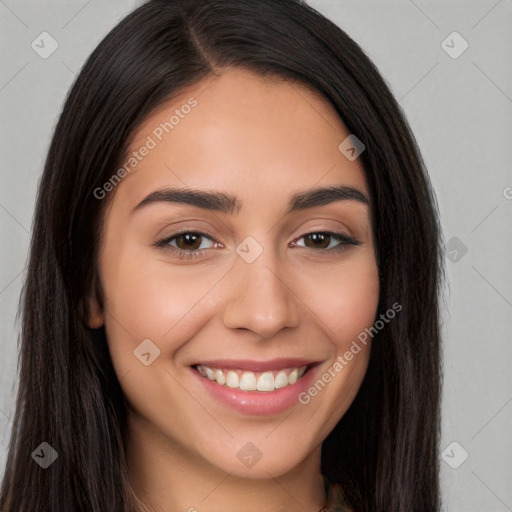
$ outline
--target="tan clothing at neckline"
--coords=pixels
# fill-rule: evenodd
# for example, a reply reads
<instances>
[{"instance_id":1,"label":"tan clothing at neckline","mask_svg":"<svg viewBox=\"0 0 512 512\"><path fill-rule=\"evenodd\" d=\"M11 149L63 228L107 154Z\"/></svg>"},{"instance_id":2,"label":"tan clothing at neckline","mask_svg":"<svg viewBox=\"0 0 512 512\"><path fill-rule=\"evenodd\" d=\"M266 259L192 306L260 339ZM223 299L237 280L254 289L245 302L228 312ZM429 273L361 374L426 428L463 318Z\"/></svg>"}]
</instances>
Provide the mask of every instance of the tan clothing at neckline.
<instances>
[{"instance_id":1,"label":"tan clothing at neckline","mask_svg":"<svg viewBox=\"0 0 512 512\"><path fill-rule=\"evenodd\" d=\"M341 485L338 483L331 483L324 475L324 480L327 492L327 499L324 507L319 510L319 512L354 512L353 508L349 506L344 495Z\"/></svg>"}]
</instances>

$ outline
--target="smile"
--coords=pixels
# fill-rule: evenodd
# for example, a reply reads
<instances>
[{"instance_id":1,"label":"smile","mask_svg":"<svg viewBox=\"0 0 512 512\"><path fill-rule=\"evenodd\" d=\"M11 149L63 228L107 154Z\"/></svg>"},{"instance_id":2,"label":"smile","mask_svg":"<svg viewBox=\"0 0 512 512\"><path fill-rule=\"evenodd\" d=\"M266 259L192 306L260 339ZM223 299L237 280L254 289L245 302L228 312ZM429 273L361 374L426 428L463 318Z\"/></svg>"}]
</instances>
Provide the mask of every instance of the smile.
<instances>
[{"instance_id":1,"label":"smile","mask_svg":"<svg viewBox=\"0 0 512 512\"><path fill-rule=\"evenodd\" d=\"M284 368L280 370L257 372L249 371L238 369L229 369L212 368L205 365L197 365L196 368L201 376L222 386L243 391L250 391L271 392L295 384L306 372L307 366Z\"/></svg>"}]
</instances>

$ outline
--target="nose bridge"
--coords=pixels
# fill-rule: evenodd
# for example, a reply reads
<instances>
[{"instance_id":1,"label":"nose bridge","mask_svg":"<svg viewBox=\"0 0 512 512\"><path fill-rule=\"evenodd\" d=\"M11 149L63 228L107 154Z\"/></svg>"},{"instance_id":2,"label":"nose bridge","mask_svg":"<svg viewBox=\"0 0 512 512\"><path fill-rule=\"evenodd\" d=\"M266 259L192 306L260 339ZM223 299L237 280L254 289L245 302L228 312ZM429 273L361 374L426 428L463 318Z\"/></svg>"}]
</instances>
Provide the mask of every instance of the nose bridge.
<instances>
[{"instance_id":1,"label":"nose bridge","mask_svg":"<svg viewBox=\"0 0 512 512\"><path fill-rule=\"evenodd\" d=\"M265 338L271 337L284 327L293 327L298 325L299 317L297 298L291 287L293 283L289 283L283 262L279 260L274 250L270 246L264 247L249 236L237 248L237 257L232 270L224 313L224 322L227 328L243 328L251 330Z\"/></svg>"}]
</instances>

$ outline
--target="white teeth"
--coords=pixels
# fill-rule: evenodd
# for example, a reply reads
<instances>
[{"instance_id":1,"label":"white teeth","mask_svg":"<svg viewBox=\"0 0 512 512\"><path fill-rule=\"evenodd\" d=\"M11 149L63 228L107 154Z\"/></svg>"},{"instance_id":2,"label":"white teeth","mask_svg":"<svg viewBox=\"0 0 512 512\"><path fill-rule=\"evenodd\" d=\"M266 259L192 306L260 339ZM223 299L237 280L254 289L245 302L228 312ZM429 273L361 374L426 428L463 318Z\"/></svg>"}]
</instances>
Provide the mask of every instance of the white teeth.
<instances>
[{"instance_id":1,"label":"white teeth","mask_svg":"<svg viewBox=\"0 0 512 512\"><path fill-rule=\"evenodd\" d=\"M268 371L261 374L257 382L257 390L259 391L263 391L267 392L275 390L274 389L274 378L272 372Z\"/></svg>"},{"instance_id":2,"label":"white teeth","mask_svg":"<svg viewBox=\"0 0 512 512\"><path fill-rule=\"evenodd\" d=\"M275 389L279 389L288 385L288 377L285 372L281 371L282 372L279 372L275 379Z\"/></svg>"},{"instance_id":3,"label":"white teeth","mask_svg":"<svg viewBox=\"0 0 512 512\"><path fill-rule=\"evenodd\" d=\"M304 375L307 367L291 368L277 372L267 371L261 373L248 371L236 370L225 371L208 367L204 365L198 365L197 369L202 376L216 382L220 385L225 385L230 388L246 391L253 391L270 392L293 384Z\"/></svg>"},{"instance_id":4,"label":"white teeth","mask_svg":"<svg viewBox=\"0 0 512 512\"><path fill-rule=\"evenodd\" d=\"M216 380L219 384L223 385L226 383L226 379L223 372L222 371L217 369L215 372L215 379L210 379L212 380Z\"/></svg>"},{"instance_id":5,"label":"white teeth","mask_svg":"<svg viewBox=\"0 0 512 512\"><path fill-rule=\"evenodd\" d=\"M239 386L239 382L238 375L233 371L229 371L227 376L226 383L228 387L233 388L238 388Z\"/></svg>"},{"instance_id":6,"label":"white teeth","mask_svg":"<svg viewBox=\"0 0 512 512\"><path fill-rule=\"evenodd\" d=\"M257 384L255 375L251 372L244 372L240 380L239 386L240 390L253 391L257 389Z\"/></svg>"}]
</instances>

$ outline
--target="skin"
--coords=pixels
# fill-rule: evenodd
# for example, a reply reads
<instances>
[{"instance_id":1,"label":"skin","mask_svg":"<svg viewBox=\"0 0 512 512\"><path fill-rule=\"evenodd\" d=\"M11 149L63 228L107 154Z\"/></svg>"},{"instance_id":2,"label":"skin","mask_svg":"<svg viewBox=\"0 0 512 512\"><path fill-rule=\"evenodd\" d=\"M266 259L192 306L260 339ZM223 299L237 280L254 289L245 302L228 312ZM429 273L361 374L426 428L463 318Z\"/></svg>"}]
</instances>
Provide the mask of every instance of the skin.
<instances>
[{"instance_id":1,"label":"skin","mask_svg":"<svg viewBox=\"0 0 512 512\"><path fill-rule=\"evenodd\" d=\"M283 413L267 416L244 415L208 397L188 365L204 359L271 359L279 357L300 357L320 361L319 376L347 351L360 332L373 325L378 303L379 285L369 207L354 200L344 200L285 214L288 198L293 193L331 185L349 185L369 195L361 161L348 161L337 146L350 134L328 102L309 87L230 68L215 78L210 77L188 88L151 114L137 130L129 150L139 149L154 129L192 96L199 102L111 193L105 214L99 258L100 279L105 299L103 310L92 296L89 326L105 326L114 367L132 409L129 420L129 471L138 495L156 511L240 512L319 511L325 497L320 469L321 445L355 398L368 364L369 343L306 406L298 403ZM156 189L173 186L221 191L238 196L243 205L237 214L222 213L177 203L154 203L132 211L141 200ZM153 247L152 243L185 227L211 235L220 245L205 236L196 243L205 254L185 261L164 248ZM322 253L305 235L312 232L341 232L361 242L338 253ZM263 253L250 265L234 250L249 235L261 245ZM150 339L160 350L159 357L146 367L133 354L143 339ZM249 441L263 454L255 466L248 468L235 455ZM334 237L329 247L340 245Z\"/></svg>"}]
</instances>

